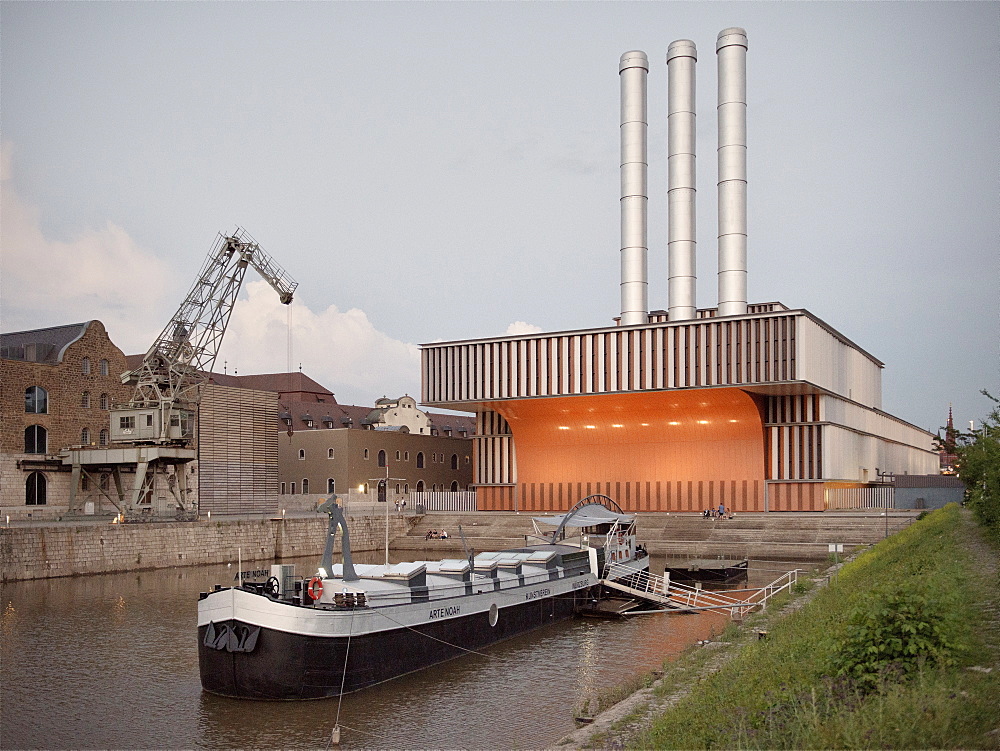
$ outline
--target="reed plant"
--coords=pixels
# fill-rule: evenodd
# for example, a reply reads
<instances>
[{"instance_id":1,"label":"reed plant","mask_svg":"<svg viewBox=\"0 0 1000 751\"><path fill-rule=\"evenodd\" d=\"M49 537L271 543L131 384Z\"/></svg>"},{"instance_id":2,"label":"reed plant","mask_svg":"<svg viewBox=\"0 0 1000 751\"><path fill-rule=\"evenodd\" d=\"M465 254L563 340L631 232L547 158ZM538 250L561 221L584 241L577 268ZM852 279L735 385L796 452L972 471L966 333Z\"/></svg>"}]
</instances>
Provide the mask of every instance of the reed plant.
<instances>
[{"instance_id":1,"label":"reed plant","mask_svg":"<svg viewBox=\"0 0 1000 751\"><path fill-rule=\"evenodd\" d=\"M768 639L753 640L744 632L741 652L716 674L704 680L662 716L634 744L643 748L1000 748L1000 712L996 698L1000 693L1000 626L983 612L995 612L999 598L996 579L977 567L967 545L970 520L954 505L933 513L850 561L806 606L768 624Z\"/></svg>"}]
</instances>

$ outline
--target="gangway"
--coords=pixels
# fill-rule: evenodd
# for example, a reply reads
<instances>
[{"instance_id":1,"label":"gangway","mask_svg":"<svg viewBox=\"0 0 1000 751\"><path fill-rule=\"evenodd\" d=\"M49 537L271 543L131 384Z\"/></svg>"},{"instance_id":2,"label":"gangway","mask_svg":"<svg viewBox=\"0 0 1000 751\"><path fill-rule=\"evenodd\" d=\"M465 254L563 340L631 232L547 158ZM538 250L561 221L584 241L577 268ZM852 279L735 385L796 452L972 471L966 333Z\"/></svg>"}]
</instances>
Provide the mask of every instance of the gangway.
<instances>
[{"instance_id":1,"label":"gangway","mask_svg":"<svg viewBox=\"0 0 1000 751\"><path fill-rule=\"evenodd\" d=\"M598 582L606 587L661 607L659 611L631 610L625 614L643 614L653 612L694 612L706 610L729 610L734 618L743 618L755 608L765 609L767 601L780 592L790 588L797 582L797 569L788 572L763 588L732 590L721 592L690 587L670 582L667 578L652 574L647 570L634 569L622 576L622 568L618 568L616 580L602 579Z\"/></svg>"}]
</instances>

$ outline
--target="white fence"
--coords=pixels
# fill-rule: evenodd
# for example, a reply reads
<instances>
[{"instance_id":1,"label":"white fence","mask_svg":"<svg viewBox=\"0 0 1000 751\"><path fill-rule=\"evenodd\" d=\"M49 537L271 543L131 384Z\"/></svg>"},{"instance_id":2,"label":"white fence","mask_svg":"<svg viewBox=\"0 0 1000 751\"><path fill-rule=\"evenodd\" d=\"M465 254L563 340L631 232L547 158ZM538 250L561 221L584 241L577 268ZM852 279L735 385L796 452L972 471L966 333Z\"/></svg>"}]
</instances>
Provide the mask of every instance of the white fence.
<instances>
[{"instance_id":1,"label":"white fence","mask_svg":"<svg viewBox=\"0 0 1000 751\"><path fill-rule=\"evenodd\" d=\"M476 491L462 491L460 492L411 492L408 506L412 511L422 506L426 511L456 511L463 512L476 510Z\"/></svg>"},{"instance_id":2,"label":"white fence","mask_svg":"<svg viewBox=\"0 0 1000 751\"><path fill-rule=\"evenodd\" d=\"M826 508L831 509L889 509L894 508L894 487L890 485L872 485L872 486L837 488L829 488L825 490Z\"/></svg>"}]
</instances>

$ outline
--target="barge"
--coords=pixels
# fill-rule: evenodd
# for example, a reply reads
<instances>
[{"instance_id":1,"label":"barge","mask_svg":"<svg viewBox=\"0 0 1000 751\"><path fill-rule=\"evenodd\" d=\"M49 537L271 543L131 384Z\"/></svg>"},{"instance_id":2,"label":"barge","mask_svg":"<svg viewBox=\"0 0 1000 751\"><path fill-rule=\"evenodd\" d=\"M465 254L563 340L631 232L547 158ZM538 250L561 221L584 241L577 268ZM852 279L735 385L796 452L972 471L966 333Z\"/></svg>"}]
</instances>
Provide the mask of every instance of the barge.
<instances>
[{"instance_id":1,"label":"barge","mask_svg":"<svg viewBox=\"0 0 1000 751\"><path fill-rule=\"evenodd\" d=\"M327 698L356 691L485 647L573 615L593 597L596 584L627 559L649 562L634 541L634 519L623 514L611 498L588 497L555 521L556 529L522 548L475 554L468 552L467 558L379 565L352 564L347 523L335 496L319 508L331 517L323 561L315 575L299 579L290 565L272 565L267 581L243 581L232 587L216 585L213 591L201 594L198 605L198 651L202 687L209 692L230 697L264 700L294 700ZM336 531L341 531L342 564L331 562ZM582 530L578 538L566 535L573 527Z\"/></svg>"}]
</instances>

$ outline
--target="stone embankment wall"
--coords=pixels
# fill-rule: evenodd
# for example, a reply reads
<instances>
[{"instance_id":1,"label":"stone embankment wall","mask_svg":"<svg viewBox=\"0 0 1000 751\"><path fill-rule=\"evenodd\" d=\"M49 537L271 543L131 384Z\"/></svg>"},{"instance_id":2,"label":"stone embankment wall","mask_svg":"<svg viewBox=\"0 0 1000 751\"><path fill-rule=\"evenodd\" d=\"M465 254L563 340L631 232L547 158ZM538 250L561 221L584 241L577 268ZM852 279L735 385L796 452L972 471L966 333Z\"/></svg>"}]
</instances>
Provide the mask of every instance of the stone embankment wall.
<instances>
[{"instance_id":1,"label":"stone embankment wall","mask_svg":"<svg viewBox=\"0 0 1000 751\"><path fill-rule=\"evenodd\" d=\"M0 580L7 581L234 562L241 553L243 561L278 559L323 554L328 523L326 517L252 520L216 520L187 523L109 524L80 524L64 523L41 526L0 528ZM352 550L358 552L384 549L387 520L379 515L349 516L348 520ZM411 524L411 519L393 517L388 520L390 540L405 535Z\"/></svg>"}]
</instances>

